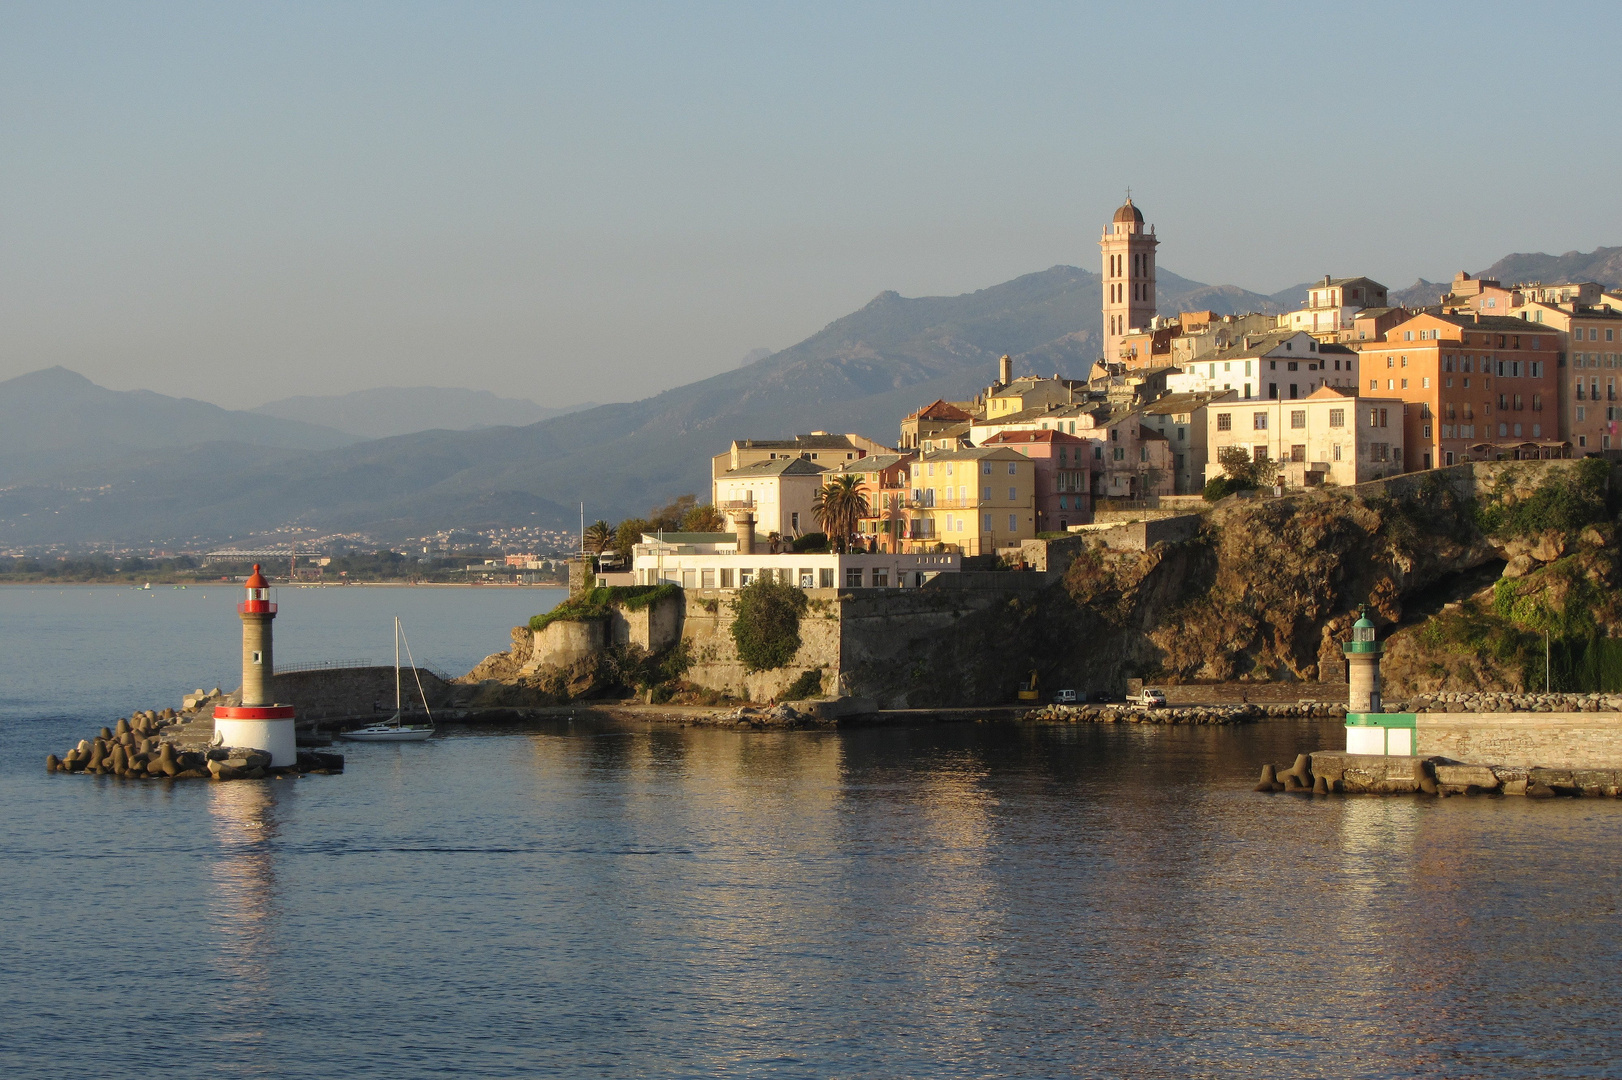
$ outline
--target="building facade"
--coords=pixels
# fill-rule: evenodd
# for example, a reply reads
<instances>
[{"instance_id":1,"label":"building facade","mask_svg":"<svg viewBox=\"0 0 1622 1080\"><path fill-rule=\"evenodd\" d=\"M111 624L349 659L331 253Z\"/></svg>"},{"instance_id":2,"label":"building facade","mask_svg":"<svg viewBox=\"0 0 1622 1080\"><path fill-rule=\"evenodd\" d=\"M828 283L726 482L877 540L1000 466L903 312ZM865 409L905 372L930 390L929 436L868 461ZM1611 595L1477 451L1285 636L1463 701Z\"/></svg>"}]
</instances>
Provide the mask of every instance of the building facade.
<instances>
[{"instance_id":1,"label":"building facade","mask_svg":"<svg viewBox=\"0 0 1622 1080\"><path fill-rule=\"evenodd\" d=\"M1574 300L1563 303L1527 302L1511 313L1524 321L1565 332L1566 347L1558 366L1561 433L1576 455L1622 448L1622 438L1618 437L1622 406L1617 380L1622 379L1622 309L1604 305L1583 305Z\"/></svg>"},{"instance_id":2,"label":"building facade","mask_svg":"<svg viewBox=\"0 0 1622 1080\"><path fill-rule=\"evenodd\" d=\"M1227 396L1210 404L1206 411L1209 458L1205 470L1206 481L1224 475L1223 452L1237 447L1253 462L1268 460L1277 464L1276 475L1290 486L1312 486L1328 482L1346 486L1403 472L1404 402L1393 397L1360 397L1350 388L1322 387L1304 399L1289 400L1258 399L1246 402Z\"/></svg>"},{"instance_id":3,"label":"building facade","mask_svg":"<svg viewBox=\"0 0 1622 1080\"><path fill-rule=\"evenodd\" d=\"M1017 430L997 433L984 445L988 448L1007 447L1029 458L1033 462L1037 532L1065 530L1070 526L1091 521L1091 456L1089 440L1052 430Z\"/></svg>"},{"instance_id":4,"label":"building facade","mask_svg":"<svg viewBox=\"0 0 1622 1080\"><path fill-rule=\"evenodd\" d=\"M764 537L774 533L783 538L791 538L819 530L812 511L816 494L824 482L827 468L797 455L759 461L725 472L713 481L713 502L717 510L735 521L740 514L752 514L756 533Z\"/></svg>"},{"instance_id":5,"label":"building facade","mask_svg":"<svg viewBox=\"0 0 1622 1080\"><path fill-rule=\"evenodd\" d=\"M1404 468L1411 471L1477 460L1566 456L1568 448L1560 433L1558 364L1565 346L1565 333L1509 316L1419 312L1386 332L1381 341L1353 343L1360 355L1360 394L1393 397L1407 401Z\"/></svg>"},{"instance_id":6,"label":"building facade","mask_svg":"<svg viewBox=\"0 0 1622 1080\"><path fill-rule=\"evenodd\" d=\"M969 555L995 554L1001 548L1016 546L1036 534L1035 467L1030 459L1009 448L978 447L923 456L910 464L911 485L907 550L937 548Z\"/></svg>"},{"instance_id":7,"label":"building facade","mask_svg":"<svg viewBox=\"0 0 1622 1080\"><path fill-rule=\"evenodd\" d=\"M1306 306L1278 318L1280 328L1309 333L1321 342L1334 342L1340 339L1342 332L1350 328L1357 312L1367 308L1382 308L1388 305L1388 291L1385 286L1365 277L1333 279L1326 275L1322 280L1309 287Z\"/></svg>"}]
</instances>

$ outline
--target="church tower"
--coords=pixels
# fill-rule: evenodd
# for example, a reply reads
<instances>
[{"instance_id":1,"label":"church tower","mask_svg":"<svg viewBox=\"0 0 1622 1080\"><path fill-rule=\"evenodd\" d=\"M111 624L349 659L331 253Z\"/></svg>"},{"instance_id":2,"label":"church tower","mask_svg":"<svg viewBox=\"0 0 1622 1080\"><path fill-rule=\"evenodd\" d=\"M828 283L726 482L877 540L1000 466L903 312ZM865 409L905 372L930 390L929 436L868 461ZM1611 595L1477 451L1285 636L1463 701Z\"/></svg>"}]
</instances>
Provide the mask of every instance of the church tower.
<instances>
[{"instance_id":1,"label":"church tower","mask_svg":"<svg viewBox=\"0 0 1622 1080\"><path fill-rule=\"evenodd\" d=\"M1152 227L1145 228L1143 215L1129 198L1115 213L1112 223L1105 229L1100 242L1103 266L1104 357L1107 362L1118 362L1122 339L1129 329L1147 327L1156 313L1156 294L1155 252L1158 242Z\"/></svg>"}]
</instances>

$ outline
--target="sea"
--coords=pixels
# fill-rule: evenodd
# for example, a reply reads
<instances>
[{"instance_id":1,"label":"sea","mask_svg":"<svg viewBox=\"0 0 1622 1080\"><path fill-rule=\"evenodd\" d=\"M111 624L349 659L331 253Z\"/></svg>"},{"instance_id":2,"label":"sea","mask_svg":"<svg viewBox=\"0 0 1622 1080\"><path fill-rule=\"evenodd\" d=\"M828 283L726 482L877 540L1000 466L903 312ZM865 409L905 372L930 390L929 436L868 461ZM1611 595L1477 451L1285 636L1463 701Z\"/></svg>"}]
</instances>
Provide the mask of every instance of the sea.
<instances>
[{"instance_id":1,"label":"sea","mask_svg":"<svg viewBox=\"0 0 1622 1080\"><path fill-rule=\"evenodd\" d=\"M237 684L235 588L0 587L0 1077L440 1078L445 1077L1597 1077L1622 1075L1622 802L1600 799L1307 797L1253 793L1260 764L1343 743L1335 723L1278 720L1239 727L1031 726L1000 722L782 732L592 722L583 715L503 728L453 727L424 745L347 745L344 775L258 782L136 782L45 774L43 758L136 708L177 705L183 692ZM353 587L281 590L275 655L289 663L365 658L392 663L391 620L400 615L416 660L456 674L507 645L509 628L558 602L556 589Z\"/></svg>"}]
</instances>

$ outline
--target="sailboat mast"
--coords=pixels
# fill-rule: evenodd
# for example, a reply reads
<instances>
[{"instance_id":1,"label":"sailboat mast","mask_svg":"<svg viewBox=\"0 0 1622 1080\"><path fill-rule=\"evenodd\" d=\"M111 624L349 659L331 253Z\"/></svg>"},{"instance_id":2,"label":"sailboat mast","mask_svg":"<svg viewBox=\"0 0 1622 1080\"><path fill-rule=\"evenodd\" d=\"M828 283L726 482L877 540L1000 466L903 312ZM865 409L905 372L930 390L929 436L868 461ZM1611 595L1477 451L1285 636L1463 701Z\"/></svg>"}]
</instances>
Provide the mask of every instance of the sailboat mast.
<instances>
[{"instance_id":1,"label":"sailboat mast","mask_svg":"<svg viewBox=\"0 0 1622 1080\"><path fill-rule=\"evenodd\" d=\"M395 624L394 646L395 654L394 662L396 681L396 715L400 714L402 702L401 697L400 667L399 648L400 621L397 615L394 620Z\"/></svg>"}]
</instances>

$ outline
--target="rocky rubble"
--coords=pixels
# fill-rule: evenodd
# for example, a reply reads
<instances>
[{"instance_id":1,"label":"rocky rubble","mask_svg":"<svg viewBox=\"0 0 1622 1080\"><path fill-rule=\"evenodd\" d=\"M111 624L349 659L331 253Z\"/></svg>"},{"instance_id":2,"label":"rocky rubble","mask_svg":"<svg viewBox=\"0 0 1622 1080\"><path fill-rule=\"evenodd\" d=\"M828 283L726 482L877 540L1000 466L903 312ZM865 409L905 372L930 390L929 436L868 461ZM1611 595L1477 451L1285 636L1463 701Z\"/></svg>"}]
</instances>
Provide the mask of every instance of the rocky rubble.
<instances>
[{"instance_id":1,"label":"rocky rubble","mask_svg":"<svg viewBox=\"0 0 1622 1080\"><path fill-rule=\"evenodd\" d=\"M1271 718L1343 717L1346 711L1344 705L1324 702L1301 702L1297 703L1252 703L1232 705L1178 706L1147 709L1123 705L1050 705L1025 713L1024 720L1063 723L1118 723L1168 725L1191 724L1224 725L1246 723Z\"/></svg>"},{"instance_id":2,"label":"rocky rubble","mask_svg":"<svg viewBox=\"0 0 1622 1080\"><path fill-rule=\"evenodd\" d=\"M1387 703L1384 710L1388 712L1441 713L1475 712L1488 713L1511 712L1622 712L1622 695L1613 694L1481 692L1447 692L1414 696L1406 702Z\"/></svg>"}]
</instances>

